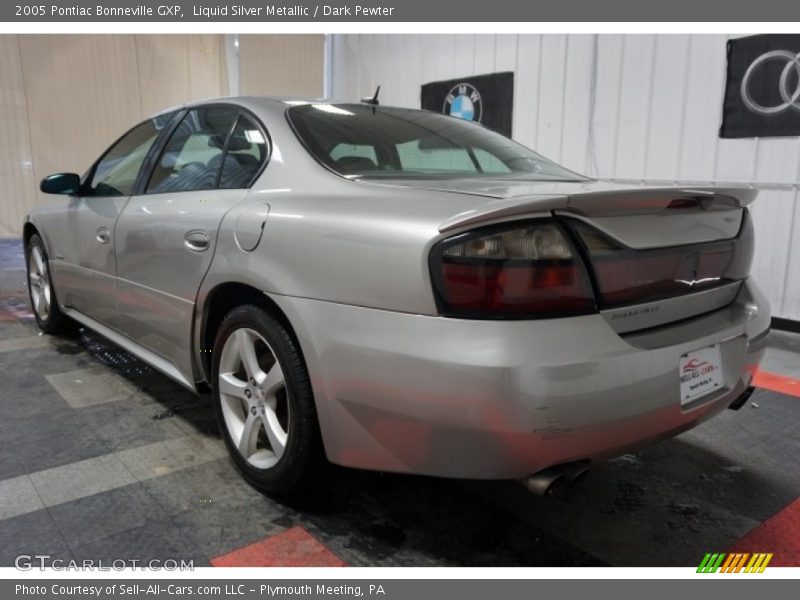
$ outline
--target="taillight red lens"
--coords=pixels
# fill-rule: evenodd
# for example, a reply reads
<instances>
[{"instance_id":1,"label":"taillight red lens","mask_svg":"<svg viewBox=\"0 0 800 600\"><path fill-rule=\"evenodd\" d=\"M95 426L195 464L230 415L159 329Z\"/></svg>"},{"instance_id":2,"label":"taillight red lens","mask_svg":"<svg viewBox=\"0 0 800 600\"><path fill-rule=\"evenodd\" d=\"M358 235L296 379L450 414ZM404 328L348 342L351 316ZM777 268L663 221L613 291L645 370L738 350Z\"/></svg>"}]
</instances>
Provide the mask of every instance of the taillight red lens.
<instances>
[{"instance_id":1,"label":"taillight red lens","mask_svg":"<svg viewBox=\"0 0 800 600\"><path fill-rule=\"evenodd\" d=\"M599 303L602 308L652 301L700 291L746 278L749 272L753 251L753 231L749 216L745 210L739 235L732 239L683 246L641 250L624 247L582 222L573 222L572 225L584 243L599 289Z\"/></svg>"},{"instance_id":2,"label":"taillight red lens","mask_svg":"<svg viewBox=\"0 0 800 600\"><path fill-rule=\"evenodd\" d=\"M455 237L441 243L432 251L431 262L434 284L441 311L448 316L480 318L543 318L592 313L596 308L590 282L583 266L572 250L563 231L555 222L539 222L508 225L484 229Z\"/></svg>"}]
</instances>

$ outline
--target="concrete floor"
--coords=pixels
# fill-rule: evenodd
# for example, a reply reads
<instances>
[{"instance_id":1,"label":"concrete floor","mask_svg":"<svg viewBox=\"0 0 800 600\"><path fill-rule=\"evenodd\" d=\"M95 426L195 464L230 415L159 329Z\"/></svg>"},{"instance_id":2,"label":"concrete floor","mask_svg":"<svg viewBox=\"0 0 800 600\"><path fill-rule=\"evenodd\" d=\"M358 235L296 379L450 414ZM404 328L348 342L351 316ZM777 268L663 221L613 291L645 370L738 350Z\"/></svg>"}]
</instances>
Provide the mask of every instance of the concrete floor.
<instances>
[{"instance_id":1,"label":"concrete floor","mask_svg":"<svg viewBox=\"0 0 800 600\"><path fill-rule=\"evenodd\" d=\"M267 498L242 482L224 450L208 398L198 398L85 328L71 337L40 336L28 307L20 243L0 242L0 566L10 566L19 553L78 559L162 558L191 559L200 567L238 549L298 531L319 541L327 554L348 565L407 566L652 566L698 565L705 552L723 551L800 496L800 397L759 389L739 412L730 411L677 438L595 467L587 480L562 499L537 499L514 482L472 482L393 475L332 468L327 480L304 501L290 505ZM800 335L773 334L764 369L800 379Z\"/></svg>"}]
</instances>

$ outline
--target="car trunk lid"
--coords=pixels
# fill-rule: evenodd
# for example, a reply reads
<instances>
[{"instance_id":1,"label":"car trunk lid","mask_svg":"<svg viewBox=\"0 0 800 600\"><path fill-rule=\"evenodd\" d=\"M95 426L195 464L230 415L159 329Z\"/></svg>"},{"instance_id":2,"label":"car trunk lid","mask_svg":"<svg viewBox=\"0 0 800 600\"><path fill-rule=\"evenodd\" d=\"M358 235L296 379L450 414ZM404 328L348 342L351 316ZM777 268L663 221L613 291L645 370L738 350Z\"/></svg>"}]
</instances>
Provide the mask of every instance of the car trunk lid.
<instances>
[{"instance_id":1,"label":"car trunk lid","mask_svg":"<svg viewBox=\"0 0 800 600\"><path fill-rule=\"evenodd\" d=\"M565 224L590 271L600 311L617 332L625 333L672 323L722 308L733 301L743 280L748 276L753 252L752 227L746 209L757 193L748 188L720 187L676 187L634 188L606 184L581 182L574 184L529 185L523 194L520 187L493 188L494 198L451 217L439 224L440 233L459 232L473 227L553 214ZM488 192L488 185L476 186L471 191ZM458 192L466 185L453 185Z\"/></svg>"},{"instance_id":2,"label":"car trunk lid","mask_svg":"<svg viewBox=\"0 0 800 600\"><path fill-rule=\"evenodd\" d=\"M569 198L566 207L553 212L566 220L592 272L600 311L615 330L624 333L663 325L697 316L726 306L734 300L742 281L748 276L753 255L753 230L745 207L756 197L753 190L729 188L630 190L626 192L604 192Z\"/></svg>"}]
</instances>

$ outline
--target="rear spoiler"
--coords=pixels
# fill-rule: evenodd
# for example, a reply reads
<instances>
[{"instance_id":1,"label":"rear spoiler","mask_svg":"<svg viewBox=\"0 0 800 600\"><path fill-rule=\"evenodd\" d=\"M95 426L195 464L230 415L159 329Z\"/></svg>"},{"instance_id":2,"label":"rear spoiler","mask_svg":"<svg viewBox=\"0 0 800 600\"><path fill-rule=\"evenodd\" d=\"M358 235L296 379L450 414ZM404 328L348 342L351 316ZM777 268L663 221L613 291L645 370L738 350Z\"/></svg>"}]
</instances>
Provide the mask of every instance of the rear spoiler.
<instances>
[{"instance_id":1,"label":"rear spoiler","mask_svg":"<svg viewBox=\"0 0 800 600\"><path fill-rule=\"evenodd\" d=\"M509 218L516 218L552 210L568 211L585 216L611 216L652 214L667 210L677 200L694 200L705 209L710 210L749 206L759 192L753 188L702 186L690 187L630 188L622 190L607 190L570 195L541 195L495 200L458 214L442 222L438 229L442 233L467 226Z\"/></svg>"}]
</instances>

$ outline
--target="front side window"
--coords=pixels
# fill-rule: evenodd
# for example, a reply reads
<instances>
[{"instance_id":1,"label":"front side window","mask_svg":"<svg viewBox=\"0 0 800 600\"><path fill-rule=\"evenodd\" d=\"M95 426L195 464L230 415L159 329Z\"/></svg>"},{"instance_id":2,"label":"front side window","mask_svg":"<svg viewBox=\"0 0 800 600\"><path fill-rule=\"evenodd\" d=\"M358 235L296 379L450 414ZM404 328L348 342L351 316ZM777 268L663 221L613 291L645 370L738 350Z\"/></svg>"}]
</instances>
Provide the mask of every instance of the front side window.
<instances>
[{"instance_id":1,"label":"front side window","mask_svg":"<svg viewBox=\"0 0 800 600\"><path fill-rule=\"evenodd\" d=\"M142 166L161 129L167 124L174 113L162 115L144 122L134 128L117 141L95 165L86 195L99 196L126 196L131 194Z\"/></svg>"},{"instance_id":2,"label":"front side window","mask_svg":"<svg viewBox=\"0 0 800 600\"><path fill-rule=\"evenodd\" d=\"M288 117L297 135L311 154L320 162L343 176L371 178L384 177L486 177L541 181L565 181L586 180L582 176L556 164L508 138L472 122L427 111L356 104L311 103L292 107L288 111Z\"/></svg>"},{"instance_id":3,"label":"front side window","mask_svg":"<svg viewBox=\"0 0 800 600\"><path fill-rule=\"evenodd\" d=\"M186 114L170 137L153 171L146 189L146 193L161 193L212 189L216 187L218 175L222 166L224 149L230 132L237 118L237 110L225 108L203 108L191 110Z\"/></svg>"}]
</instances>

